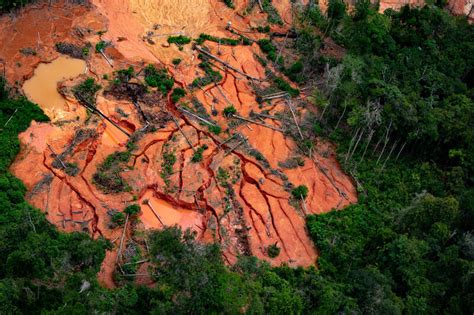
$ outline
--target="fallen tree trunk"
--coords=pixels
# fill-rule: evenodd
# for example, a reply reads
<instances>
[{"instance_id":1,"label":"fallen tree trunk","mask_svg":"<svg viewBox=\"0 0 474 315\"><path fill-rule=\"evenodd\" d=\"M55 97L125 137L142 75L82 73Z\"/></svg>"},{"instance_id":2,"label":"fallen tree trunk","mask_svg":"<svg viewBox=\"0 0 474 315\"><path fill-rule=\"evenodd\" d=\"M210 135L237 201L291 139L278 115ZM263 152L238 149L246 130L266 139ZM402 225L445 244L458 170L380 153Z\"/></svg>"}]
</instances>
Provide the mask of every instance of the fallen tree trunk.
<instances>
[{"instance_id":1,"label":"fallen tree trunk","mask_svg":"<svg viewBox=\"0 0 474 315\"><path fill-rule=\"evenodd\" d=\"M253 80L262 81L262 80L249 75L234 67L230 65L221 59L216 56L205 50L200 46L199 45L195 45L194 48L200 52L204 54L210 58L220 63L226 67L236 72L249 79Z\"/></svg>"},{"instance_id":2,"label":"fallen tree trunk","mask_svg":"<svg viewBox=\"0 0 474 315\"><path fill-rule=\"evenodd\" d=\"M281 129L267 124L253 120L240 116L233 114L232 117L245 121L262 126L273 130L278 131L283 133L283 130Z\"/></svg>"}]
</instances>

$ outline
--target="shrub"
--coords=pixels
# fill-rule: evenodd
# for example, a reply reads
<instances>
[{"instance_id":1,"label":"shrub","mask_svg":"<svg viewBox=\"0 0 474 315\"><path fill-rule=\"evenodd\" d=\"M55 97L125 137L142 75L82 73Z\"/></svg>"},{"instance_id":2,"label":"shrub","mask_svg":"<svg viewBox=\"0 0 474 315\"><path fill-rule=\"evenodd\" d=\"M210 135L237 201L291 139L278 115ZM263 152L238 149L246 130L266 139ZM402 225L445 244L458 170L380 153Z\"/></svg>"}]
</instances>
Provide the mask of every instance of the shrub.
<instances>
[{"instance_id":1,"label":"shrub","mask_svg":"<svg viewBox=\"0 0 474 315\"><path fill-rule=\"evenodd\" d=\"M145 81L149 86L158 88L163 94L167 94L170 91L174 84L173 78L169 75L166 69L157 69L152 65L148 65L145 69Z\"/></svg>"},{"instance_id":2,"label":"shrub","mask_svg":"<svg viewBox=\"0 0 474 315\"><path fill-rule=\"evenodd\" d=\"M182 59L180 58L176 58L172 60L173 65L178 66L182 61Z\"/></svg>"},{"instance_id":3,"label":"shrub","mask_svg":"<svg viewBox=\"0 0 474 315\"><path fill-rule=\"evenodd\" d=\"M125 213L131 216L138 214L140 211L140 206L136 204L133 204L128 206L124 209L124 213Z\"/></svg>"},{"instance_id":4,"label":"shrub","mask_svg":"<svg viewBox=\"0 0 474 315\"><path fill-rule=\"evenodd\" d=\"M308 188L304 185L300 185L292 190L291 193L294 198L299 200L302 199L306 199L308 195Z\"/></svg>"},{"instance_id":5,"label":"shrub","mask_svg":"<svg viewBox=\"0 0 474 315\"><path fill-rule=\"evenodd\" d=\"M219 135L221 133L222 129L220 126L216 125L208 125L208 130L212 133L216 135Z\"/></svg>"},{"instance_id":6,"label":"shrub","mask_svg":"<svg viewBox=\"0 0 474 315\"><path fill-rule=\"evenodd\" d=\"M180 88L175 88L172 93L171 95L171 99L173 103L177 103L179 100L180 99L186 95L186 91L184 89Z\"/></svg>"},{"instance_id":7,"label":"shrub","mask_svg":"<svg viewBox=\"0 0 474 315\"><path fill-rule=\"evenodd\" d=\"M274 258L278 256L279 256L281 250L278 246L277 243L276 243L267 247L267 254L270 258Z\"/></svg>"},{"instance_id":8,"label":"shrub","mask_svg":"<svg viewBox=\"0 0 474 315\"><path fill-rule=\"evenodd\" d=\"M191 160L191 162L196 163L202 161L203 157L203 152L209 147L206 145L204 145L200 147L195 151Z\"/></svg>"},{"instance_id":9,"label":"shrub","mask_svg":"<svg viewBox=\"0 0 474 315\"><path fill-rule=\"evenodd\" d=\"M126 219L124 214L121 212L116 212L112 215L111 219L112 223L113 223L118 226L120 226L124 225Z\"/></svg>"},{"instance_id":10,"label":"shrub","mask_svg":"<svg viewBox=\"0 0 474 315\"><path fill-rule=\"evenodd\" d=\"M96 53L97 52L103 52L103 50L111 43L106 42L102 40L100 40L95 46Z\"/></svg>"},{"instance_id":11,"label":"shrub","mask_svg":"<svg viewBox=\"0 0 474 315\"><path fill-rule=\"evenodd\" d=\"M226 5L226 6L230 8L235 9L235 6L232 0L223 0L223 1Z\"/></svg>"},{"instance_id":12,"label":"shrub","mask_svg":"<svg viewBox=\"0 0 474 315\"><path fill-rule=\"evenodd\" d=\"M181 35L177 36L169 36L167 40L169 44L175 44L178 46L182 46L191 42L191 39L188 37Z\"/></svg>"},{"instance_id":13,"label":"shrub","mask_svg":"<svg viewBox=\"0 0 474 315\"><path fill-rule=\"evenodd\" d=\"M95 94L101 89L101 85L95 83L95 79L93 78L88 78L76 86L74 86L72 90L75 96L80 102L90 106L95 106Z\"/></svg>"},{"instance_id":14,"label":"shrub","mask_svg":"<svg viewBox=\"0 0 474 315\"><path fill-rule=\"evenodd\" d=\"M224 109L223 114L225 117L229 117L237 113L237 112L236 108L232 105L230 106L229 106L225 108Z\"/></svg>"}]
</instances>

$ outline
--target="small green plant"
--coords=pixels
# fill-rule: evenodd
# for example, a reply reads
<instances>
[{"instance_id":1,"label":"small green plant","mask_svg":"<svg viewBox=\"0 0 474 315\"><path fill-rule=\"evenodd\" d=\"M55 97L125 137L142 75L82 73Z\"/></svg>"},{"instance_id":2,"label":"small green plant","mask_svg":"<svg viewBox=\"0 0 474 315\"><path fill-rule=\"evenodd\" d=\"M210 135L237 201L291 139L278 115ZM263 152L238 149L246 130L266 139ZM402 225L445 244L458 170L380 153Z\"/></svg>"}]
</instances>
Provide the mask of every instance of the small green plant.
<instances>
[{"instance_id":1,"label":"small green plant","mask_svg":"<svg viewBox=\"0 0 474 315\"><path fill-rule=\"evenodd\" d=\"M105 159L103 163L98 166L97 171L93 176L93 182L102 190L107 193L116 193L125 191L129 191L131 189L125 181L120 174L124 168L124 164L128 162L132 154L128 151L123 152L116 152L110 155Z\"/></svg>"},{"instance_id":2,"label":"small green plant","mask_svg":"<svg viewBox=\"0 0 474 315\"><path fill-rule=\"evenodd\" d=\"M76 176L80 171L80 170L77 163L67 163L65 164L66 168L64 170L66 174L68 174L70 176Z\"/></svg>"},{"instance_id":3,"label":"small green plant","mask_svg":"<svg viewBox=\"0 0 474 315\"><path fill-rule=\"evenodd\" d=\"M283 79L278 77L277 76L274 80L274 82L279 89L287 92L290 96L295 97L299 95L300 93L299 89L298 89L291 87L291 85Z\"/></svg>"},{"instance_id":4,"label":"small green plant","mask_svg":"<svg viewBox=\"0 0 474 315\"><path fill-rule=\"evenodd\" d=\"M95 79L93 78L88 78L76 86L74 86L72 90L75 96L78 100L86 105L93 106L95 106L95 96L97 92L101 89L100 85L95 83Z\"/></svg>"},{"instance_id":5,"label":"small green plant","mask_svg":"<svg viewBox=\"0 0 474 315\"><path fill-rule=\"evenodd\" d=\"M307 186L303 185L300 185L292 190L291 193L294 198L299 200L302 199L306 199L308 195L308 191L309 193Z\"/></svg>"},{"instance_id":6,"label":"small green plant","mask_svg":"<svg viewBox=\"0 0 474 315\"><path fill-rule=\"evenodd\" d=\"M279 248L276 242L275 244L269 245L267 248L267 255L271 258L275 258L279 255L281 251L280 246Z\"/></svg>"},{"instance_id":7,"label":"small green plant","mask_svg":"<svg viewBox=\"0 0 474 315\"><path fill-rule=\"evenodd\" d=\"M172 93L171 95L171 99L173 103L177 103L179 100L180 99L186 95L186 91L184 89L180 88L175 88Z\"/></svg>"},{"instance_id":8,"label":"small green plant","mask_svg":"<svg viewBox=\"0 0 474 315\"><path fill-rule=\"evenodd\" d=\"M152 65L148 65L145 69L144 73L145 75L145 82L151 87L155 87L159 89L163 94L167 94L170 91L174 84L173 78L169 75L167 69L157 69Z\"/></svg>"},{"instance_id":9,"label":"small green plant","mask_svg":"<svg viewBox=\"0 0 474 315\"><path fill-rule=\"evenodd\" d=\"M124 213L129 214L127 215L133 216L139 213L140 211L140 206L137 204L133 204L128 206L124 209Z\"/></svg>"},{"instance_id":10,"label":"small green plant","mask_svg":"<svg viewBox=\"0 0 474 315\"><path fill-rule=\"evenodd\" d=\"M182 59L180 58L176 58L172 60L173 65L178 66L182 61Z\"/></svg>"},{"instance_id":11,"label":"small green plant","mask_svg":"<svg viewBox=\"0 0 474 315\"><path fill-rule=\"evenodd\" d=\"M203 152L209 147L206 145L202 145L204 146L199 147L194 153L191 159L191 162L196 163L202 161L203 157Z\"/></svg>"},{"instance_id":12,"label":"small green plant","mask_svg":"<svg viewBox=\"0 0 474 315\"><path fill-rule=\"evenodd\" d=\"M224 187L226 186L227 182L230 177L229 173L223 168L221 167L219 167L217 173L217 179L219 183L222 187Z\"/></svg>"},{"instance_id":13,"label":"small green plant","mask_svg":"<svg viewBox=\"0 0 474 315\"><path fill-rule=\"evenodd\" d=\"M167 40L169 44L174 44L180 47L191 42L191 38L181 35L177 36L169 36Z\"/></svg>"},{"instance_id":14,"label":"small green plant","mask_svg":"<svg viewBox=\"0 0 474 315\"><path fill-rule=\"evenodd\" d=\"M229 107L224 108L223 115L226 117L231 117L233 115L237 113L237 112L236 108L232 105L231 106L227 106Z\"/></svg>"},{"instance_id":15,"label":"small green plant","mask_svg":"<svg viewBox=\"0 0 474 315\"><path fill-rule=\"evenodd\" d=\"M109 44L108 42L101 40L95 45L95 49L97 53L103 52L104 50Z\"/></svg>"},{"instance_id":16,"label":"small green plant","mask_svg":"<svg viewBox=\"0 0 474 315\"><path fill-rule=\"evenodd\" d=\"M269 33L270 31L270 26L268 25L264 26L263 28L263 26L259 26L257 27L257 31L261 33Z\"/></svg>"},{"instance_id":17,"label":"small green plant","mask_svg":"<svg viewBox=\"0 0 474 315\"><path fill-rule=\"evenodd\" d=\"M222 80L222 76L219 72L212 69L211 65L208 61L204 61L199 64L200 68L204 70L206 76L197 78L192 82L191 86L194 87L202 87L212 83L216 83ZM202 58L201 54L199 58Z\"/></svg>"},{"instance_id":18,"label":"small green plant","mask_svg":"<svg viewBox=\"0 0 474 315\"><path fill-rule=\"evenodd\" d=\"M230 8L235 9L235 6L232 0L223 0L223 1L226 5L226 6Z\"/></svg>"},{"instance_id":19,"label":"small green plant","mask_svg":"<svg viewBox=\"0 0 474 315\"><path fill-rule=\"evenodd\" d=\"M220 126L216 125L208 125L208 130L212 133L216 135L218 135L222 132L222 128Z\"/></svg>"},{"instance_id":20,"label":"small green plant","mask_svg":"<svg viewBox=\"0 0 474 315\"><path fill-rule=\"evenodd\" d=\"M120 226L124 225L126 219L124 213L120 212L115 212L112 216L111 218L111 222L118 226Z\"/></svg>"}]
</instances>

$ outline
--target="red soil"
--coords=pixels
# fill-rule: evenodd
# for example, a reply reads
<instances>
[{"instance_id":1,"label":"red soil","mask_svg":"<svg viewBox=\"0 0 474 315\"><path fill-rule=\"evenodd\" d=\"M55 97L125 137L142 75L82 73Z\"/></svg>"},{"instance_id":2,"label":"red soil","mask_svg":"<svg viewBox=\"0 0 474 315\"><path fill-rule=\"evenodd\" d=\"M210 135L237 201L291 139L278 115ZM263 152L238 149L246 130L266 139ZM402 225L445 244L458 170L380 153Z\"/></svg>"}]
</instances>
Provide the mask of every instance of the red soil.
<instances>
[{"instance_id":1,"label":"red soil","mask_svg":"<svg viewBox=\"0 0 474 315\"><path fill-rule=\"evenodd\" d=\"M106 213L112 209L122 210L127 204L139 203L142 209L137 223L130 225L125 236L125 245L134 238L133 231L143 231L176 224L196 231L198 239L207 242L217 241L221 244L225 261L232 265L241 254L252 254L275 265L308 266L316 263L317 252L306 231L304 214L317 214L339 209L357 200L356 190L349 177L340 170L331 145L323 142L316 143L312 158L305 158L303 167L283 169L278 164L297 154L297 144L280 132L261 126L246 123L230 129L248 138L248 144L262 153L270 165L265 165L248 154L243 145L230 153L237 140L219 146L229 135L214 135L192 118L178 114L174 105L165 101L147 109L154 113L166 110L172 112L193 148L172 121L140 139L126 170L122 175L133 191L116 194L104 194L93 183L92 178L98 167L110 153L125 150L126 136L113 126L94 116L87 122L85 110L72 99L68 97L69 108L73 108L79 118L73 122L34 124L20 136L22 150L11 167L12 172L23 181L28 189L28 200L46 213L48 220L66 232L86 230L94 237L104 236L113 242L114 250L108 252L99 275L101 283L108 287L114 287L113 275L117 253L123 228L109 228L110 216ZM7 73L9 81L22 81L31 75L37 63L55 58L54 44L58 41L97 41L96 31L107 28L104 37L113 41L114 48L106 50L117 69L141 60L165 63L179 84L186 87L197 76L199 59L189 45L182 52L174 47L163 48L159 43L151 45L142 41L142 37L156 21L148 21L144 12L133 13L131 7L139 2L96 0L97 10L63 6L35 9L32 5L13 21L5 17L0 20L0 40L8 40L14 47L0 49L0 57L8 60ZM233 71L222 71L224 78L217 86L210 85L193 93L210 114L212 107L221 112L231 102L237 109L240 116L248 117L251 111L260 111L251 82ZM211 1L205 9L207 25L201 23L202 18L187 19L186 31L194 36L203 30L217 36L236 37L225 29L227 21L251 38L258 38L263 35L251 33L250 24L266 20L256 7L251 16L243 17L238 14L247 3L236 0L237 11L230 10L220 1ZM220 48L220 58L250 76L265 80L265 72L254 56L261 53L257 45ZM114 121L131 132L143 127L132 103L99 95L96 106ZM52 152L61 153L72 143L76 131L81 128L96 130L96 135L76 142L67 162L76 162L81 172L76 176L70 176L52 166L54 159ZM89 74L107 85L101 78L113 71L99 54L94 54L88 62ZM36 45L37 37L27 21L38 19L40 36L46 39L36 57L22 57L17 49ZM304 205L300 203L290 204L290 193L284 186L288 182L309 187L309 195ZM167 188L161 175L164 150L175 152L177 159ZM230 203L225 201L229 196L218 177L219 168L226 171L235 196ZM288 106L280 99L264 105L270 115L288 112ZM287 23L291 22L290 0L273 1ZM73 37L73 26L87 26L93 31L83 39ZM280 255L272 260L266 253L266 248L276 242L281 249ZM193 150L206 144L202 162L192 163ZM220 114L212 118L225 130L229 121ZM182 21L182 15L168 17L167 32L174 29L171 20ZM170 66L170 59L182 57L184 61L177 67ZM264 123L279 128L282 122L265 118ZM7 33L13 30L22 35L10 41ZM217 44L205 43L217 55ZM14 64L19 59L23 66L18 70ZM304 112L299 108L297 115L300 120ZM141 283L150 283L150 279L139 279ZM58 19L43 18L46 13ZM117 108L126 115L119 115Z\"/></svg>"}]
</instances>

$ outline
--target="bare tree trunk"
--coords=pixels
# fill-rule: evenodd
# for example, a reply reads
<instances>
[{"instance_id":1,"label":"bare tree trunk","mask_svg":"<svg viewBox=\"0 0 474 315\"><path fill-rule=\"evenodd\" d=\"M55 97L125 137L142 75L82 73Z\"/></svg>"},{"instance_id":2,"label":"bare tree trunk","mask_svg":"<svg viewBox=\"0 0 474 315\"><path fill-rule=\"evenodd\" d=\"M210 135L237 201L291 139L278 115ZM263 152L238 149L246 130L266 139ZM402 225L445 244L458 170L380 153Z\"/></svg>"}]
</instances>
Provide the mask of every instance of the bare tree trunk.
<instances>
[{"instance_id":1,"label":"bare tree trunk","mask_svg":"<svg viewBox=\"0 0 474 315\"><path fill-rule=\"evenodd\" d=\"M334 129L334 130L338 130L337 129L346 111L347 107L347 102L345 102L345 104L344 109L342 113L339 117L338 121Z\"/></svg>"},{"instance_id":2,"label":"bare tree trunk","mask_svg":"<svg viewBox=\"0 0 474 315\"><path fill-rule=\"evenodd\" d=\"M355 138L357 138L358 134L362 127L359 127L356 131L355 135L352 138L350 142L348 150L346 154L345 161L344 161L346 164L348 157L349 153L351 152L352 146L354 142Z\"/></svg>"},{"instance_id":3,"label":"bare tree trunk","mask_svg":"<svg viewBox=\"0 0 474 315\"><path fill-rule=\"evenodd\" d=\"M401 153L405 146L406 146L407 143L406 140L400 149L395 159L395 161L397 161Z\"/></svg>"},{"instance_id":4,"label":"bare tree trunk","mask_svg":"<svg viewBox=\"0 0 474 315\"><path fill-rule=\"evenodd\" d=\"M379 137L379 139L376 144L372 152L372 154L374 154L378 148L381 141L382 141L383 137Z\"/></svg>"},{"instance_id":5,"label":"bare tree trunk","mask_svg":"<svg viewBox=\"0 0 474 315\"><path fill-rule=\"evenodd\" d=\"M384 141L384 145L382 149L382 151L377 160L376 164L377 166L381 158L382 157L385 150L387 143L388 145L389 140L389 136L392 123L392 121L390 121L390 123L388 127L386 132Z\"/></svg>"},{"instance_id":6,"label":"bare tree trunk","mask_svg":"<svg viewBox=\"0 0 474 315\"><path fill-rule=\"evenodd\" d=\"M121 258L121 254L124 240L128 223L129 218L129 214L127 214L126 219L124 226L124 228L122 234L118 251L115 262L117 264L119 259Z\"/></svg>"},{"instance_id":7,"label":"bare tree trunk","mask_svg":"<svg viewBox=\"0 0 474 315\"><path fill-rule=\"evenodd\" d=\"M351 159L357 148L359 144L361 139L365 132L365 127L360 134L356 143L355 144L351 154L350 153L349 159Z\"/></svg>"},{"instance_id":8,"label":"bare tree trunk","mask_svg":"<svg viewBox=\"0 0 474 315\"><path fill-rule=\"evenodd\" d=\"M382 166L382 169L380 170L383 170L387 161L388 161L393 151L398 143L398 140L396 140L393 145L390 151L389 152L389 153Z\"/></svg>"},{"instance_id":9,"label":"bare tree trunk","mask_svg":"<svg viewBox=\"0 0 474 315\"><path fill-rule=\"evenodd\" d=\"M304 140L304 138L299 125L297 121L297 119L292 105L291 100L289 97L287 101L292 115L296 126L298 130L298 132L302 140Z\"/></svg>"},{"instance_id":10,"label":"bare tree trunk","mask_svg":"<svg viewBox=\"0 0 474 315\"><path fill-rule=\"evenodd\" d=\"M375 132L372 128L369 133L369 137L368 138L367 143L364 150L360 161L363 161L364 158L367 150L370 144L372 139Z\"/></svg>"}]
</instances>

